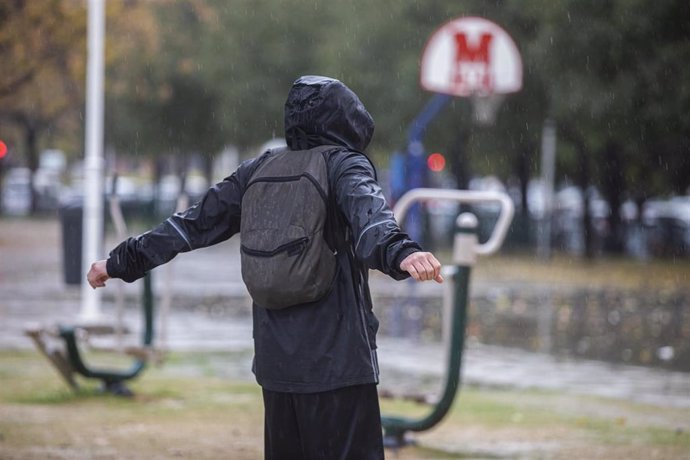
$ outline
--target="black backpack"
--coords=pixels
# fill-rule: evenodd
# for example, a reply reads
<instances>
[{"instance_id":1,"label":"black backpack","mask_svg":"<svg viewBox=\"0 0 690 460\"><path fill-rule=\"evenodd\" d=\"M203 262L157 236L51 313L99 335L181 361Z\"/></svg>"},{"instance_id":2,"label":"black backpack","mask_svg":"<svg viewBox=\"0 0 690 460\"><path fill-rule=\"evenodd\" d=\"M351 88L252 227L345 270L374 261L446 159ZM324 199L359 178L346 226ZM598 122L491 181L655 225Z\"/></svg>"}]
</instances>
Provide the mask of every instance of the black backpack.
<instances>
[{"instance_id":1,"label":"black backpack","mask_svg":"<svg viewBox=\"0 0 690 460\"><path fill-rule=\"evenodd\" d=\"M329 208L329 193L327 165L323 154L334 146L322 146L308 150L292 151L285 148L270 152L267 157L257 168L249 180L242 199L240 236L241 242L241 266L242 278L255 304L268 309L280 309L319 300L329 292L336 272L335 252L327 245L324 234Z\"/></svg>"}]
</instances>

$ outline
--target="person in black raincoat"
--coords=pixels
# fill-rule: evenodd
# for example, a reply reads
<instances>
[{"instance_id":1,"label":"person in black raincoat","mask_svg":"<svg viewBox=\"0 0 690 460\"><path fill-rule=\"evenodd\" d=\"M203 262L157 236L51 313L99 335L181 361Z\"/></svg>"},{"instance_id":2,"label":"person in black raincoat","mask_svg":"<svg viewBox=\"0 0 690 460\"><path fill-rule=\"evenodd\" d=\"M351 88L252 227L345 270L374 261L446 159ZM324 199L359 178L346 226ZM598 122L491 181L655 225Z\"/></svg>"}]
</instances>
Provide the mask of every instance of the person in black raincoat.
<instances>
[{"instance_id":1,"label":"person in black raincoat","mask_svg":"<svg viewBox=\"0 0 690 460\"><path fill-rule=\"evenodd\" d=\"M440 264L431 253L425 252L400 229L377 181L374 167L363 152L372 138L374 121L355 93L338 80L319 76L304 76L294 82L285 105L285 137L290 150L302 150L324 145L333 145L334 149L326 153L330 192L335 198L334 223L327 238L341 249L336 253L338 268L331 292L318 302L272 311L253 304L253 332L255 352L253 371L263 391L265 411L265 458L270 459L381 459L384 455L378 397L376 387L379 377L376 349L377 320L374 314L368 284L368 269L376 269L399 281L410 276L419 281L434 280L441 283ZM181 253L219 243L239 232L243 192L254 170L272 152L268 151L241 164L233 174L210 189L201 200L187 210L174 215L148 232L125 241L112 250L107 260L95 261L86 277L93 288L102 287L109 278L118 278L128 282L141 278L148 271Z\"/></svg>"}]
</instances>

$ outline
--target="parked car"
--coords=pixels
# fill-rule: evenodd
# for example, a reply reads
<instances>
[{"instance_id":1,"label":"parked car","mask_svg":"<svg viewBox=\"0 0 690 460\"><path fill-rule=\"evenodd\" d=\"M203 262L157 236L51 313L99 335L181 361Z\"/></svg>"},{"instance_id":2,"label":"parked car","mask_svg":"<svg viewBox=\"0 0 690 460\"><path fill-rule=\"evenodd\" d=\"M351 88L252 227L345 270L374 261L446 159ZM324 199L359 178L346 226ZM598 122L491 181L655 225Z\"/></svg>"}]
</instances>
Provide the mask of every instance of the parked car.
<instances>
[{"instance_id":1,"label":"parked car","mask_svg":"<svg viewBox=\"0 0 690 460\"><path fill-rule=\"evenodd\" d=\"M2 193L2 213L6 215L20 216L29 215L31 208L30 171L28 168L13 168L8 170L4 177Z\"/></svg>"},{"instance_id":2,"label":"parked car","mask_svg":"<svg viewBox=\"0 0 690 460\"><path fill-rule=\"evenodd\" d=\"M649 200L643 205L642 219L647 231L648 248L652 255L661 256L685 256L690 255L690 196L678 196L668 199L659 199Z\"/></svg>"}]
</instances>

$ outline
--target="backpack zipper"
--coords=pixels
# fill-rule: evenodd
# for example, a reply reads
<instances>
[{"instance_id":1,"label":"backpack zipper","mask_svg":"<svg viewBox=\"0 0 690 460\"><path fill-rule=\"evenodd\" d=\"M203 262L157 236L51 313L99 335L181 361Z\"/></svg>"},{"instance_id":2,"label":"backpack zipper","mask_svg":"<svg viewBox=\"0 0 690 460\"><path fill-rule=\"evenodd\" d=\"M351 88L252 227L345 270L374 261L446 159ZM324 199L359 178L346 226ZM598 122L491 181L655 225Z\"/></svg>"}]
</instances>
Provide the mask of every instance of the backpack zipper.
<instances>
[{"instance_id":1,"label":"backpack zipper","mask_svg":"<svg viewBox=\"0 0 690 460\"><path fill-rule=\"evenodd\" d=\"M290 176L268 177L261 177L250 180L245 189L245 192L251 186L255 184L264 182L271 183L293 182L298 181L304 178L310 181L314 186L324 202L327 204L327 194L322 188L317 179L307 172L297 175Z\"/></svg>"},{"instance_id":2,"label":"backpack zipper","mask_svg":"<svg viewBox=\"0 0 690 460\"><path fill-rule=\"evenodd\" d=\"M259 257L272 257L282 252L287 252L287 256L294 256L299 254L305 250L309 237L302 237L279 246L271 251L253 249L249 248L244 245L241 245L241 250L249 255Z\"/></svg>"}]
</instances>

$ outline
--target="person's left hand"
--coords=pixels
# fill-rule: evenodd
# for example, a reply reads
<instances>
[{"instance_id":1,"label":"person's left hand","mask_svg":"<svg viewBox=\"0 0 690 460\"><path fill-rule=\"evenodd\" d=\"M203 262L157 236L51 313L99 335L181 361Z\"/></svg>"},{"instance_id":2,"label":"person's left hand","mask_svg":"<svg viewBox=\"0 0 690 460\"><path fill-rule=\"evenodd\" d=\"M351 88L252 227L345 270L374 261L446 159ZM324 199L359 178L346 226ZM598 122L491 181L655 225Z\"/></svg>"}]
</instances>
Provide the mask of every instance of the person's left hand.
<instances>
[{"instance_id":1,"label":"person's left hand","mask_svg":"<svg viewBox=\"0 0 690 460\"><path fill-rule=\"evenodd\" d=\"M404 259L400 264L400 269L409 273L416 281L424 281L433 280L439 283L443 283L443 278L440 273L441 269L441 264L432 253L419 251L411 254Z\"/></svg>"}]
</instances>

